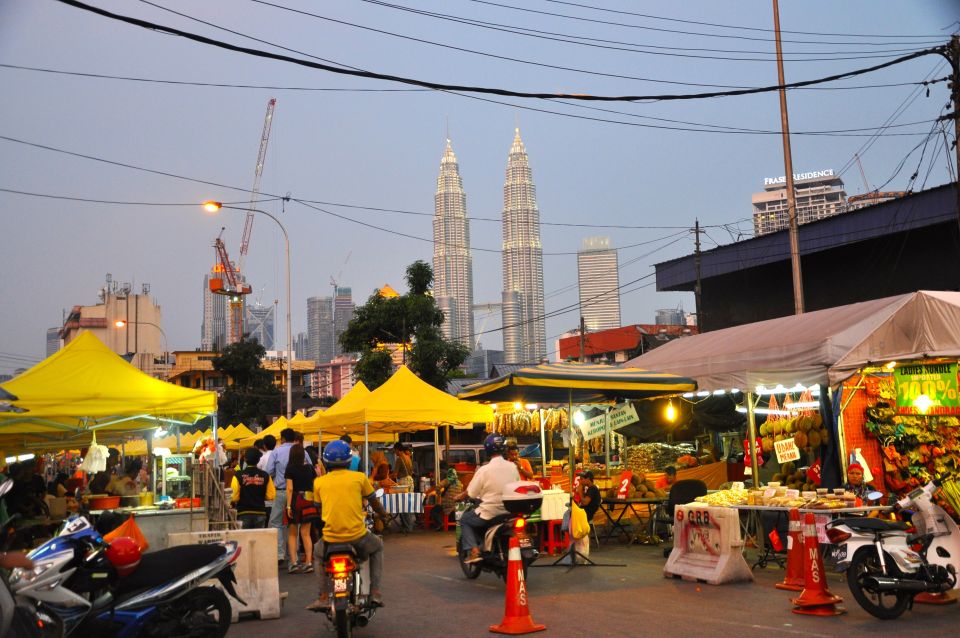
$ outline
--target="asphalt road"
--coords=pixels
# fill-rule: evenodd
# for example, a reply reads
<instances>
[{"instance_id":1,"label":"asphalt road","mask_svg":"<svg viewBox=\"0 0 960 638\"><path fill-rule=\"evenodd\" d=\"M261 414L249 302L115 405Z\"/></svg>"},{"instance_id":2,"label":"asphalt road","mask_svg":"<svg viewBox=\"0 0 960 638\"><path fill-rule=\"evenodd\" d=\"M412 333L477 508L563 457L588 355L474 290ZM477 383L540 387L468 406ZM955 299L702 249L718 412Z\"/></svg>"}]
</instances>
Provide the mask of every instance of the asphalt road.
<instances>
[{"instance_id":1,"label":"asphalt road","mask_svg":"<svg viewBox=\"0 0 960 638\"><path fill-rule=\"evenodd\" d=\"M828 618L802 616L791 613L790 594L773 588L783 577L783 572L775 567L755 571L756 582L715 586L662 577L662 548L611 544L592 551L591 558L598 562L621 563L626 567L533 567L528 578L531 614L536 622L547 625L546 635L570 637L643 636L728 636L732 638L784 636L842 636L850 638L884 635L953 636L960 621L960 605L943 607L919 606L895 621L878 621L857 606L840 574L828 574L830 591L844 597L845 615ZM501 622L504 610L504 583L486 572L474 581L465 579L454 556L454 532L419 532L408 535L388 534L385 538L385 605L366 628L354 630L359 638L411 636L453 636L460 638L491 636L487 626ZM316 596L315 576L282 574L279 589L288 593L280 620L245 620L232 626L230 638L334 635L325 617L302 609ZM552 563L551 557L543 557L539 564Z\"/></svg>"}]
</instances>

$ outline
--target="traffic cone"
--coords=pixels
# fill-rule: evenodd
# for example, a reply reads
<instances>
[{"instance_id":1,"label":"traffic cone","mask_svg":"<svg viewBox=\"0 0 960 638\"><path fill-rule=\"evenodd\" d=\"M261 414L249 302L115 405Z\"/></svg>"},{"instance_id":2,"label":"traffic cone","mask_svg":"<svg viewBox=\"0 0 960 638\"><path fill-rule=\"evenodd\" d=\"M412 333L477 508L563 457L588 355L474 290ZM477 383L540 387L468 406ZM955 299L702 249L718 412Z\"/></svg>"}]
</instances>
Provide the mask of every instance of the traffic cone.
<instances>
[{"instance_id":1,"label":"traffic cone","mask_svg":"<svg viewBox=\"0 0 960 638\"><path fill-rule=\"evenodd\" d=\"M515 536L510 538L508 554L507 579L505 606L505 612L502 622L498 625L490 625L489 630L496 633L515 635L524 634L545 630L545 625L535 623L530 614L527 602L527 592L519 544Z\"/></svg>"},{"instance_id":2,"label":"traffic cone","mask_svg":"<svg viewBox=\"0 0 960 638\"><path fill-rule=\"evenodd\" d=\"M793 591L802 591L805 585L804 562L804 545L799 510L793 507L789 512L789 520L788 551L786 573L783 581L774 586L779 589Z\"/></svg>"},{"instance_id":3,"label":"traffic cone","mask_svg":"<svg viewBox=\"0 0 960 638\"><path fill-rule=\"evenodd\" d=\"M947 592L933 593L921 593L916 595L913 600L916 603L938 605L945 605L957 603L957 599L952 590Z\"/></svg>"},{"instance_id":4,"label":"traffic cone","mask_svg":"<svg viewBox=\"0 0 960 638\"><path fill-rule=\"evenodd\" d=\"M842 598L831 593L826 586L825 573L822 558L820 554L814 514L806 512L803 527L805 578L804 588L798 598L791 600L794 605L793 613L820 616L833 616L845 613L844 609L836 607L836 603L842 602Z\"/></svg>"}]
</instances>

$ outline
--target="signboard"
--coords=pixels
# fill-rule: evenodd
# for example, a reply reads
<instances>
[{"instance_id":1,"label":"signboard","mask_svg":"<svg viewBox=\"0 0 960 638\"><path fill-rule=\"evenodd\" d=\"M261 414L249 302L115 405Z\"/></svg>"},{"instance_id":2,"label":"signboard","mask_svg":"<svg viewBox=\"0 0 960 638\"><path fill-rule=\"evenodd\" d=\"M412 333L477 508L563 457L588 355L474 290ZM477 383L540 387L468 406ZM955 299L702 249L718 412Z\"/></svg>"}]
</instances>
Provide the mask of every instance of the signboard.
<instances>
[{"instance_id":1,"label":"signboard","mask_svg":"<svg viewBox=\"0 0 960 638\"><path fill-rule=\"evenodd\" d=\"M793 173L794 181L798 181L817 178L834 177L834 172L832 168L823 170L800 173ZM785 184L786 180L785 176L781 176L776 178L764 178L764 185Z\"/></svg>"},{"instance_id":2,"label":"signboard","mask_svg":"<svg viewBox=\"0 0 960 638\"><path fill-rule=\"evenodd\" d=\"M960 397L958 391L957 363L953 362L939 363L907 364L896 367L893 375L897 393L897 405L899 413L916 414L960 414Z\"/></svg>"},{"instance_id":3,"label":"signboard","mask_svg":"<svg viewBox=\"0 0 960 638\"><path fill-rule=\"evenodd\" d=\"M749 467L752 465L752 461L749 444L749 439L743 439L744 455L744 463L745 467ZM755 442L756 453L758 465L761 466L765 463L762 456L763 453L761 439L757 438Z\"/></svg>"},{"instance_id":4,"label":"signboard","mask_svg":"<svg viewBox=\"0 0 960 638\"><path fill-rule=\"evenodd\" d=\"M777 462L782 464L787 462L799 460L800 456L800 453L793 437L774 442L774 446Z\"/></svg>"},{"instance_id":5,"label":"signboard","mask_svg":"<svg viewBox=\"0 0 960 638\"><path fill-rule=\"evenodd\" d=\"M624 500L628 497L632 476L632 471L628 470L624 470L620 475L618 489L616 498L620 500Z\"/></svg>"},{"instance_id":6,"label":"signboard","mask_svg":"<svg viewBox=\"0 0 960 638\"><path fill-rule=\"evenodd\" d=\"M611 431L616 430L639 420L636 410L631 403L624 404L624 406L584 421L578 427L584 440L587 441L604 436L608 419Z\"/></svg>"}]
</instances>

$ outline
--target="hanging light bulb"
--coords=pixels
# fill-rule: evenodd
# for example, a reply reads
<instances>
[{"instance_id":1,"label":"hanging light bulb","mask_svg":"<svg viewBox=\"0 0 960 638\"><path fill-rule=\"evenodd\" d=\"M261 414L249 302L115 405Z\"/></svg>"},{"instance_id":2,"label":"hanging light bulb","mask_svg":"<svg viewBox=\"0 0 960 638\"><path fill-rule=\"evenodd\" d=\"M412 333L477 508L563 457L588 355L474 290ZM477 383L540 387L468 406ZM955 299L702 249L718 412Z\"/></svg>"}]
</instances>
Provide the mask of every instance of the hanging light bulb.
<instances>
[{"instance_id":1,"label":"hanging light bulb","mask_svg":"<svg viewBox=\"0 0 960 638\"><path fill-rule=\"evenodd\" d=\"M586 418L583 412L578 409L574 414L573 420L575 425L580 426L585 422Z\"/></svg>"},{"instance_id":2,"label":"hanging light bulb","mask_svg":"<svg viewBox=\"0 0 960 638\"><path fill-rule=\"evenodd\" d=\"M672 402L672 399L670 399L666 408L665 409L665 415L666 419L670 422L674 422L677 417L677 411L675 407Z\"/></svg>"}]
</instances>

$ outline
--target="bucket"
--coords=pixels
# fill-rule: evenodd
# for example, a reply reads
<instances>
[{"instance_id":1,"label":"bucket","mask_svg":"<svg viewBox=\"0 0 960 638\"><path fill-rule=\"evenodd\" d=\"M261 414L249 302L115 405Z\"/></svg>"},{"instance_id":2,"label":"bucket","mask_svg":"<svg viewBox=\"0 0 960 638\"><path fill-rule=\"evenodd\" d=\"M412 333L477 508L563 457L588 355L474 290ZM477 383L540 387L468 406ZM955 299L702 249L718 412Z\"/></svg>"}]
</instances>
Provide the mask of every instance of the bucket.
<instances>
[{"instance_id":1,"label":"bucket","mask_svg":"<svg viewBox=\"0 0 960 638\"><path fill-rule=\"evenodd\" d=\"M150 506L154 505L154 492L141 492L139 498L140 506Z\"/></svg>"}]
</instances>

